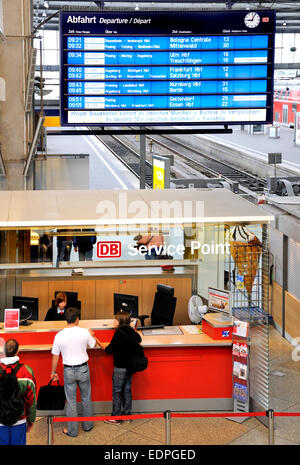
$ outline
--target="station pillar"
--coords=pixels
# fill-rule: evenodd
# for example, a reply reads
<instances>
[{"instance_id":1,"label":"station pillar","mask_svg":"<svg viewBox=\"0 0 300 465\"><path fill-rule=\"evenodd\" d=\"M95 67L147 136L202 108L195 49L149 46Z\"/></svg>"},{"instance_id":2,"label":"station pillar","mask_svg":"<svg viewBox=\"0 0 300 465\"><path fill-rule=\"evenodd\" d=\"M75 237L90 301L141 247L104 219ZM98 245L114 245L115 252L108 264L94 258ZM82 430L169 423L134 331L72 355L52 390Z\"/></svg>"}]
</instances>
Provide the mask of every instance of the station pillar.
<instances>
[{"instance_id":1,"label":"station pillar","mask_svg":"<svg viewBox=\"0 0 300 465\"><path fill-rule=\"evenodd\" d=\"M4 100L0 101L0 143L2 158L5 170L5 176L0 176L0 190L22 190L26 188L25 180L23 174L24 164L28 154L32 137L32 113L25 113L25 100L30 51L32 45L31 28L31 0L2 0L3 16L3 28L4 36L0 43L0 76L5 82L5 93ZM33 187L26 185L29 189Z\"/></svg>"}]
</instances>

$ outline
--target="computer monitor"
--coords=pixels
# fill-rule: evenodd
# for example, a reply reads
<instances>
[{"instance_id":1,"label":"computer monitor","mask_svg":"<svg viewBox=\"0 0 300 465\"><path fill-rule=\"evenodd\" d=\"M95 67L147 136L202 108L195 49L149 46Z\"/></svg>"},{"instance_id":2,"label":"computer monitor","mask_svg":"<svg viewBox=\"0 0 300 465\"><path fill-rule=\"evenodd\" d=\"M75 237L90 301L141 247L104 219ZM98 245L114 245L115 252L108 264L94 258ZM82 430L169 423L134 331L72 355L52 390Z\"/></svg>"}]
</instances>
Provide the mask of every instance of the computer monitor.
<instances>
[{"instance_id":1,"label":"computer monitor","mask_svg":"<svg viewBox=\"0 0 300 465\"><path fill-rule=\"evenodd\" d=\"M230 291L209 287L208 290L208 309L211 310L222 313L221 321L227 321L231 320L232 311L231 304L231 295Z\"/></svg>"},{"instance_id":2,"label":"computer monitor","mask_svg":"<svg viewBox=\"0 0 300 465\"><path fill-rule=\"evenodd\" d=\"M125 311L129 313L133 319L138 317L138 296L133 295L119 294L115 293L114 296L114 314L116 314L121 311Z\"/></svg>"},{"instance_id":3,"label":"computer monitor","mask_svg":"<svg viewBox=\"0 0 300 465\"><path fill-rule=\"evenodd\" d=\"M38 319L38 298L32 297L17 296L13 296L13 308L17 308L20 309L19 325L23 326L27 326L31 324L28 320L32 320L37 321Z\"/></svg>"}]
</instances>

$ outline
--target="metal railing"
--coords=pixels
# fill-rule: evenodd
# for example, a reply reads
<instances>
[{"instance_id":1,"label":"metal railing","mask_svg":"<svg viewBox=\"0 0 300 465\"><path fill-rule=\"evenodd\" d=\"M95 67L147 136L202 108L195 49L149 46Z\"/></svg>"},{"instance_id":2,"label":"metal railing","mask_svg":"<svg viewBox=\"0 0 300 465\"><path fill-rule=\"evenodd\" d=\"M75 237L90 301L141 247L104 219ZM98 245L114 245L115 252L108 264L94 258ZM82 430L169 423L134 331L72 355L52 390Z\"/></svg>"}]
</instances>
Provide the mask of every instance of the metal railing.
<instances>
[{"instance_id":1,"label":"metal railing","mask_svg":"<svg viewBox=\"0 0 300 465\"><path fill-rule=\"evenodd\" d=\"M275 412L271 408L270 410L259 412L255 412L235 413L231 412L223 413L199 413L181 412L183 413L167 411L159 413L116 416L108 416L76 417L55 417L49 416L47 417L48 431L48 445L52 445L54 441L53 427L53 423L69 422L96 421L102 421L111 419L118 420L126 420L164 418L165 420L165 445L171 445L171 432L172 418L229 418L231 419L235 417L268 417L268 445L274 445L274 416L300 416L300 413L294 412L295 413L285 412Z\"/></svg>"}]
</instances>

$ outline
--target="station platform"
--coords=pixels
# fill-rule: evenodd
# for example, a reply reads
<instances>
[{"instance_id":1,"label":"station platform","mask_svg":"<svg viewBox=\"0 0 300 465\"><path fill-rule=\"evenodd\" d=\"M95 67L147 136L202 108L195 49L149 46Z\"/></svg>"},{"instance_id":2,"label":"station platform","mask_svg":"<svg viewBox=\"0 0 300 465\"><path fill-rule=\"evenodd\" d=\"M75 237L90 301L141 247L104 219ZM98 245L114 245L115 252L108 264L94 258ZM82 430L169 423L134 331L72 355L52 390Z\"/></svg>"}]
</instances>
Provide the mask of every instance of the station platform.
<instances>
[{"instance_id":1,"label":"station platform","mask_svg":"<svg viewBox=\"0 0 300 465\"><path fill-rule=\"evenodd\" d=\"M68 131L66 130L66 135L59 136L53 135L47 137L47 155L60 154L89 154L89 184L88 188L91 190L104 189L135 189L139 188L139 181L116 157L112 155L96 136L85 136L81 135L75 136L68 135ZM50 127L46 129L58 129ZM72 188L76 189L76 185Z\"/></svg>"},{"instance_id":2,"label":"station platform","mask_svg":"<svg viewBox=\"0 0 300 465\"><path fill-rule=\"evenodd\" d=\"M294 143L294 130L289 128L283 127L279 127L279 138L271 138L264 134L250 134L245 130L241 130L240 126L232 126L233 134L218 134L206 136L202 135L198 137L221 143L225 146L248 154L250 158L259 159L257 160L268 162L268 153L282 153L282 167L296 172L300 172L300 146L296 146Z\"/></svg>"}]
</instances>

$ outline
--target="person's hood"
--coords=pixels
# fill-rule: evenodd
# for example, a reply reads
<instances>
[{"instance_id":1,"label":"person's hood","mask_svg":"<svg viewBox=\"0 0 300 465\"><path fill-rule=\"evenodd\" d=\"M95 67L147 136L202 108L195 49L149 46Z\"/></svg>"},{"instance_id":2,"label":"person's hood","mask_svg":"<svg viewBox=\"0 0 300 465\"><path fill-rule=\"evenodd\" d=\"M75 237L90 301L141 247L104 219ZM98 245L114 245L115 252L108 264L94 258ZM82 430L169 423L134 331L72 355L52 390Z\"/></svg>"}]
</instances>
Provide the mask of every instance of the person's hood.
<instances>
[{"instance_id":1,"label":"person's hood","mask_svg":"<svg viewBox=\"0 0 300 465\"><path fill-rule=\"evenodd\" d=\"M5 357L0 359L0 362L5 365L10 365L14 364L19 361L19 357L17 356L13 356L15 357Z\"/></svg>"},{"instance_id":2,"label":"person's hood","mask_svg":"<svg viewBox=\"0 0 300 465\"><path fill-rule=\"evenodd\" d=\"M128 326L123 326L117 329L122 338L128 342L128 337L130 340L130 342L135 342L136 338L136 334L132 327Z\"/></svg>"}]
</instances>

